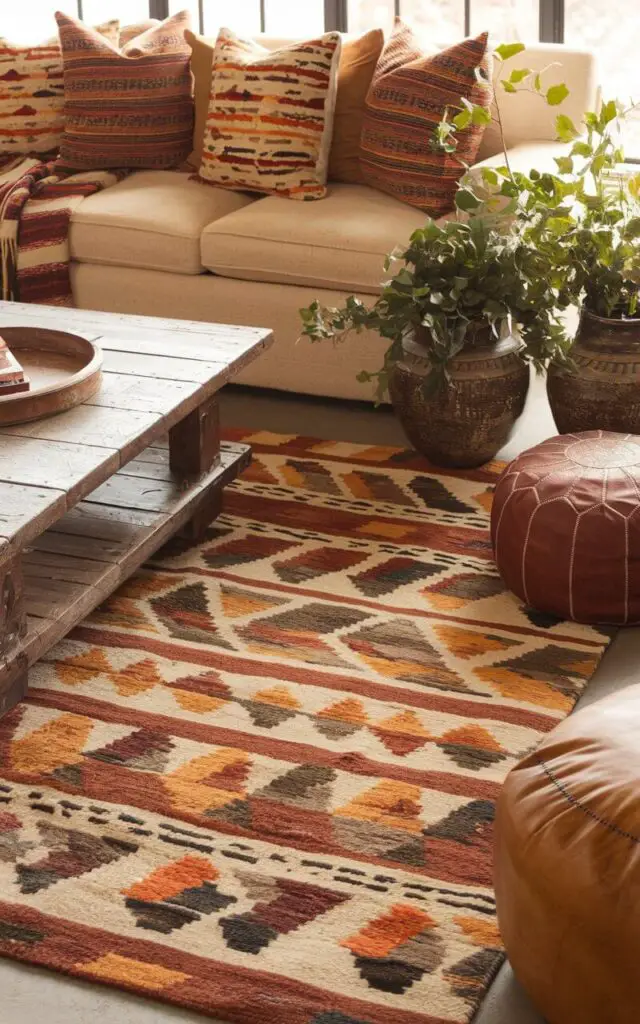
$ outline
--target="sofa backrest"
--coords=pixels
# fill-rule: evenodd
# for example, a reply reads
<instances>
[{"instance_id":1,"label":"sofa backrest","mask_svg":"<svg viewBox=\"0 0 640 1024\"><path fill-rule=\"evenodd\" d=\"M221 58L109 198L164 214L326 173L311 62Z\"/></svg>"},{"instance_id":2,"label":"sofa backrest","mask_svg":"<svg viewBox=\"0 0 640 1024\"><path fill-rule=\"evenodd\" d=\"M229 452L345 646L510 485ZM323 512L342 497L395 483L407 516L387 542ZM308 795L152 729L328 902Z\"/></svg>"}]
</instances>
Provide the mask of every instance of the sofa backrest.
<instances>
[{"instance_id":1,"label":"sofa backrest","mask_svg":"<svg viewBox=\"0 0 640 1024\"><path fill-rule=\"evenodd\" d=\"M561 105L551 107L540 97L528 91L508 94L499 86L495 89L508 148L524 142L556 139L555 121L560 112L569 116L579 129L586 110L594 109L598 101L598 81L597 62L593 53L556 44L539 44L527 44L526 50L500 65L496 64L496 79L508 77L512 69L526 67L535 72L544 72L543 82L546 87L565 82L570 94ZM483 159L499 152L502 147L494 110L494 121L485 132L478 159Z\"/></svg>"},{"instance_id":2,"label":"sofa backrest","mask_svg":"<svg viewBox=\"0 0 640 1024\"><path fill-rule=\"evenodd\" d=\"M514 68L528 67L535 72L544 72L543 81L548 86L564 82L570 90L569 95L560 107L549 107L540 97L526 91L508 95L500 87L497 91L506 144L509 148L524 142L556 139L555 121L558 113L565 113L579 127L585 112L596 105L598 97L597 61L593 53L563 45L543 43L528 43L524 52L496 67L496 76L506 77ZM499 152L502 147L500 133L494 118L494 123L486 130L478 157L480 161ZM301 39L291 39L258 34L254 39L267 49L275 49Z\"/></svg>"}]
</instances>

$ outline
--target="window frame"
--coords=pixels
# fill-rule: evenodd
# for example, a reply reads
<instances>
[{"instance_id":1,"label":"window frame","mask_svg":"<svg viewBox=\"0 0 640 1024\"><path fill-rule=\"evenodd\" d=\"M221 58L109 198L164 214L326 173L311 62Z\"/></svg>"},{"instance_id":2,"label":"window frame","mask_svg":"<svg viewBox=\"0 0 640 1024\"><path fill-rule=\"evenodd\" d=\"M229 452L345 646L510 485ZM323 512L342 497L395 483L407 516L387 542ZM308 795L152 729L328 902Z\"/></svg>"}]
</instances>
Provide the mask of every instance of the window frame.
<instances>
[{"instance_id":1,"label":"window frame","mask_svg":"<svg viewBox=\"0 0 640 1024\"><path fill-rule=\"evenodd\" d=\"M539 40L543 42L564 43L565 0L539 0ZM324 22L326 31L348 32L348 0L324 0ZM169 0L149 0L149 16L162 21L169 16ZM464 0L464 14L465 34L469 35L471 23L471 12L473 0ZM266 31L266 12L268 0L260 0L260 32ZM204 0L198 0L199 22L199 31L204 32ZM394 15L400 15L402 10L402 0L394 0ZM83 0L76 0L78 16L81 20L83 16Z\"/></svg>"}]
</instances>

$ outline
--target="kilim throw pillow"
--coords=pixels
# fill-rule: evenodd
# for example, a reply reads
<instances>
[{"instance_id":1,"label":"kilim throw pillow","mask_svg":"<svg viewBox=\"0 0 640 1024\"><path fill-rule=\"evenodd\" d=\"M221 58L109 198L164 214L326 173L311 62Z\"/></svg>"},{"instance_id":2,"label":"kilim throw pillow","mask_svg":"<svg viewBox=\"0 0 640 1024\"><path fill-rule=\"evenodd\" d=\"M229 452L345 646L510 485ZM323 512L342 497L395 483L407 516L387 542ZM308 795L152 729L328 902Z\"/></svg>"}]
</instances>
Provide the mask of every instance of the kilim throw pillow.
<instances>
[{"instance_id":1,"label":"kilim throw pillow","mask_svg":"<svg viewBox=\"0 0 640 1024\"><path fill-rule=\"evenodd\" d=\"M214 52L212 80L203 151L199 174L201 180L226 188L267 193L302 200L323 198L325 194L341 46L340 33L332 32L310 41L298 43L271 52L253 42L241 39L228 29L221 29Z\"/></svg>"},{"instance_id":2,"label":"kilim throw pillow","mask_svg":"<svg viewBox=\"0 0 640 1024\"><path fill-rule=\"evenodd\" d=\"M459 160L471 165L477 154L485 127L472 125L458 133L458 158L433 149L432 143L434 130L447 107L459 107L462 96L474 104L489 106L492 100L490 55L486 32L432 55L425 55L420 49L410 28L397 19L393 34L383 51L367 97L360 144L360 160L365 183L438 217L452 210L458 181L464 171ZM484 81L478 81L478 70L482 73Z\"/></svg>"},{"instance_id":3,"label":"kilim throw pillow","mask_svg":"<svg viewBox=\"0 0 640 1024\"><path fill-rule=\"evenodd\" d=\"M138 23L123 26L120 30L119 45L121 49L138 36L145 32L150 28L158 26L161 22L156 19L148 19Z\"/></svg>"},{"instance_id":4,"label":"kilim throw pillow","mask_svg":"<svg viewBox=\"0 0 640 1024\"><path fill-rule=\"evenodd\" d=\"M7 154L22 155L52 153L59 148L63 130L63 66L60 46L57 37L38 46L16 46L0 36L0 158ZM117 46L119 36L119 21L111 21L97 27L96 31Z\"/></svg>"},{"instance_id":5,"label":"kilim throw pillow","mask_svg":"<svg viewBox=\"0 0 640 1024\"><path fill-rule=\"evenodd\" d=\"M330 180L358 183L363 181L359 158L359 148L365 100L384 42L384 35L381 29L374 29L355 39L343 39L339 65L332 140L330 151L328 175ZM188 161L196 168L201 164L211 85L215 40L208 40L188 31L184 34L192 49L191 68L194 78L195 123L193 151Z\"/></svg>"},{"instance_id":6,"label":"kilim throw pillow","mask_svg":"<svg viewBox=\"0 0 640 1024\"><path fill-rule=\"evenodd\" d=\"M132 39L122 50L110 45L82 22L61 13L57 14L64 69L64 107L65 127L58 164L61 170L72 171L113 168L138 168L165 169L179 166L190 152L193 120L189 59L190 49L184 38L184 30L190 27L190 14L184 10Z\"/></svg>"}]
</instances>

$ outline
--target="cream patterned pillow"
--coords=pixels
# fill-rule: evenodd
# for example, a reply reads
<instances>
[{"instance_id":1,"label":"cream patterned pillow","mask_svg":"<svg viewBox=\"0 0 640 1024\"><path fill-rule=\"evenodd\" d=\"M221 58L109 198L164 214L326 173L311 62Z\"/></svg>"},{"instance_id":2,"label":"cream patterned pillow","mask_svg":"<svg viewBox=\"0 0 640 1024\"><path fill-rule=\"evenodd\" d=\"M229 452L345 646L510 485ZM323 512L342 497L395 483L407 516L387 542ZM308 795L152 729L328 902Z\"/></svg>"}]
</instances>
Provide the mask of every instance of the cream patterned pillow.
<instances>
[{"instance_id":1,"label":"cream patterned pillow","mask_svg":"<svg viewBox=\"0 0 640 1024\"><path fill-rule=\"evenodd\" d=\"M241 39L228 29L222 29L218 36L213 58L212 82L202 158L199 174L201 180L226 188L274 194L298 200L319 199L325 197L329 153L331 144L341 42L339 33L332 32L310 41L294 44L275 51L266 50L254 42Z\"/></svg>"},{"instance_id":2,"label":"cream patterned pillow","mask_svg":"<svg viewBox=\"0 0 640 1024\"><path fill-rule=\"evenodd\" d=\"M52 152L58 149L63 133L63 112L64 98L62 54L57 37L37 46L17 46L0 37L0 158L7 154L27 155ZM116 20L98 26L96 30L112 44L118 47L120 23Z\"/></svg>"}]
</instances>

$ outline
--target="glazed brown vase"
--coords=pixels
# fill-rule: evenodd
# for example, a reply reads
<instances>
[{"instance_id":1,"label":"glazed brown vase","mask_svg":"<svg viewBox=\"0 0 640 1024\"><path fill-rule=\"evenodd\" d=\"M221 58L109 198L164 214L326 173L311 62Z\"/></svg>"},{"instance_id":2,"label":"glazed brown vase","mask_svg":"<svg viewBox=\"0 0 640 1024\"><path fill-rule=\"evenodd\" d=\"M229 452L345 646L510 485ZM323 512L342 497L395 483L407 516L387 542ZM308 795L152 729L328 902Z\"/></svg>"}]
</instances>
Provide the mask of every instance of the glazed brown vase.
<instances>
[{"instance_id":1,"label":"glazed brown vase","mask_svg":"<svg viewBox=\"0 0 640 1024\"><path fill-rule=\"evenodd\" d=\"M472 468L490 461L507 441L514 425L523 410L529 385L530 371L518 354L522 342L516 333L496 341L489 328L483 325L476 330L474 340L448 365L452 385L440 388L433 394L425 393L424 382L432 367L417 333L403 343L403 358L394 365L390 375L389 389L394 409L411 444L434 464L447 467Z\"/></svg>"},{"instance_id":2,"label":"glazed brown vase","mask_svg":"<svg viewBox=\"0 0 640 1024\"><path fill-rule=\"evenodd\" d=\"M598 429L621 433L640 434L640 319L606 319L583 310L575 340L570 353L574 368L566 369L553 365L549 368L547 386L549 401L558 430L561 434Z\"/></svg>"}]
</instances>

